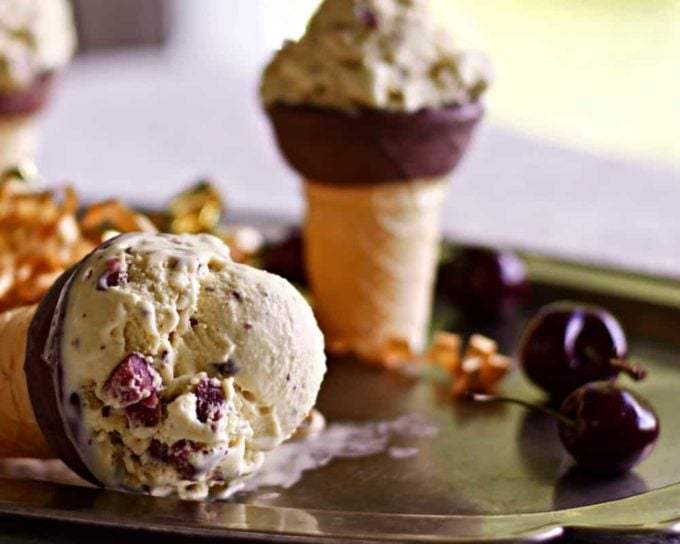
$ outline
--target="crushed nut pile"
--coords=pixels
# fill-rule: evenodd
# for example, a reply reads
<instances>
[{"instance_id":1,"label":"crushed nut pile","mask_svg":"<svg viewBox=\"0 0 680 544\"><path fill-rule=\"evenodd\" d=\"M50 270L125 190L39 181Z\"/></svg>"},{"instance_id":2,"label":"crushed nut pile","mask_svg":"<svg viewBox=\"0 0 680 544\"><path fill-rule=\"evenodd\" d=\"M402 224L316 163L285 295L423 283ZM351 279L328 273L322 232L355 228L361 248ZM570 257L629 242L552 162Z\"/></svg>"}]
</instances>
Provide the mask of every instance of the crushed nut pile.
<instances>
[{"instance_id":1,"label":"crushed nut pile","mask_svg":"<svg viewBox=\"0 0 680 544\"><path fill-rule=\"evenodd\" d=\"M100 202L83 209L75 191L70 186L60 190L43 190L34 182L36 175L34 167L23 166L12 169L0 177L0 312L39 301L58 276L105 240L120 233L161 231L175 233L207 232L222 238L230 248L235 261L246 262L262 247L263 237L256 229L244 226L221 226L220 221L225 207L217 191L210 183L202 182L172 199L168 209L154 214L143 214L116 200Z\"/></svg>"},{"instance_id":2,"label":"crushed nut pile","mask_svg":"<svg viewBox=\"0 0 680 544\"><path fill-rule=\"evenodd\" d=\"M422 355L413 354L406 339L394 338L386 342L375 358L375 362L391 369L398 369L410 364L422 365L435 364L451 375L451 392L453 396L463 396L473 393L481 393L488 394L497 392L497 388L512 366L511 358L498 353L498 342L480 334L472 334L463 352L463 338L458 334L447 332L438 332L434 337L429 349Z\"/></svg>"}]
</instances>

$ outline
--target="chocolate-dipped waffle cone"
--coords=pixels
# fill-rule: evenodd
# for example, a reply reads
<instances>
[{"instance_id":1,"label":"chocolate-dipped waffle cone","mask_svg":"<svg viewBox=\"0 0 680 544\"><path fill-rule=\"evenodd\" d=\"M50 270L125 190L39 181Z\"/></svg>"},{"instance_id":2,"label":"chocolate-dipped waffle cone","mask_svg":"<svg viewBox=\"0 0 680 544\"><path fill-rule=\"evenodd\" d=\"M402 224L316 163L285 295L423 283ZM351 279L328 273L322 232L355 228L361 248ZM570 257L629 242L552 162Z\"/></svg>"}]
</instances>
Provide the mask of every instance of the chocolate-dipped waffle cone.
<instances>
[{"instance_id":1,"label":"chocolate-dipped waffle cone","mask_svg":"<svg viewBox=\"0 0 680 544\"><path fill-rule=\"evenodd\" d=\"M52 453L36 421L31 404L24 371L24 364L28 329L37 306L28 306L0 313L0 346L0 397L4 400L0 405L0 458L28 457L41 458L53 457Z\"/></svg>"},{"instance_id":2,"label":"chocolate-dipped waffle cone","mask_svg":"<svg viewBox=\"0 0 680 544\"><path fill-rule=\"evenodd\" d=\"M71 3L67 0L32 0L16 2L3 2L0 14L0 97L0 171L4 171L20 163L34 161L38 145L39 133L37 119L50 99L56 78L64 69L74 54L76 46L76 33Z\"/></svg>"},{"instance_id":3,"label":"chocolate-dipped waffle cone","mask_svg":"<svg viewBox=\"0 0 680 544\"><path fill-rule=\"evenodd\" d=\"M483 109L478 103L409 113L399 113L363 110L354 114L326 109L277 105L268 110L282 154L303 177L308 209L304 229L307 271L310 278L316 312L331 352L354 354L365 360L387 364L384 347L395 340L406 341L412 351L423 348L430 317L432 292L440 239L440 212L447 188L447 175L454 169L464 152Z\"/></svg>"},{"instance_id":4,"label":"chocolate-dipped waffle cone","mask_svg":"<svg viewBox=\"0 0 680 544\"><path fill-rule=\"evenodd\" d=\"M310 19L303 37L286 43L265 68L259 92L284 158L303 178L309 207L304 236L308 247L306 260L317 311L331 351L349 352L391 366L396 346L403 355L421 349L428 324L439 234L439 213L444 193L444 178L455 169L483 112L481 97L491 80L486 58L461 47L462 42L442 27L428 0L324 0Z\"/></svg>"}]
</instances>

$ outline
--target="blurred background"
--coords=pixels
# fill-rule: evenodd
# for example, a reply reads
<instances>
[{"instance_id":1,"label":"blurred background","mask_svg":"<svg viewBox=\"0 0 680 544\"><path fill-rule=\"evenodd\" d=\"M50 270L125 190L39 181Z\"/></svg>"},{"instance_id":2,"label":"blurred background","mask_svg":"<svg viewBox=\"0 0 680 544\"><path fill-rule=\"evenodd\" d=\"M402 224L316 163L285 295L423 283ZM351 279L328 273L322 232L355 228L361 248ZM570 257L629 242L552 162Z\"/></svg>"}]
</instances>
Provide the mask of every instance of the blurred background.
<instances>
[{"instance_id":1,"label":"blurred background","mask_svg":"<svg viewBox=\"0 0 680 544\"><path fill-rule=\"evenodd\" d=\"M680 91L680 0L661 0L431 0L442 22L453 29L465 45L488 52L495 64L496 84L488 100L492 119L525 132L583 148L680 167L680 107L676 104ZM198 62L214 61L255 80L263 64L284 39L299 37L319 0L199 0L76 0L82 47L86 51L153 43Z\"/></svg>"},{"instance_id":2,"label":"blurred background","mask_svg":"<svg viewBox=\"0 0 680 544\"><path fill-rule=\"evenodd\" d=\"M446 231L463 240L507 245L680 277L680 260L674 247L680 231L676 204L680 199L680 0L432 0L442 23L452 28L463 45L485 51L492 59L497 80L488 96L488 117L465 163L456 174L444 220ZM297 180L279 158L257 99L258 78L267 60L284 39L299 37L318 0L74 0L82 52L62 82L62 88L47 116L40 165L47 179L71 181L90 198L113 195L140 202L159 203L203 173L215 177L233 208L272 211L296 218L304 211Z\"/></svg>"}]
</instances>

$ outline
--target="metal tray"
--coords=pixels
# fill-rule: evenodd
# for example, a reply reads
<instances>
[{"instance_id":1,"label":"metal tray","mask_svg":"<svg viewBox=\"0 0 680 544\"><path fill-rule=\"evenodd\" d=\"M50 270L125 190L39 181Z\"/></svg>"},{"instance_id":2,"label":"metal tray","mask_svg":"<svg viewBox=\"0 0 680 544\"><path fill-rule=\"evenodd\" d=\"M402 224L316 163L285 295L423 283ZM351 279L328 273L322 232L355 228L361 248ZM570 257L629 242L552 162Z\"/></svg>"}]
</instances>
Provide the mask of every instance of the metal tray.
<instances>
[{"instance_id":1,"label":"metal tray","mask_svg":"<svg viewBox=\"0 0 680 544\"><path fill-rule=\"evenodd\" d=\"M648 379L634 387L651 400L660 415L662 435L654 454L633 473L611 480L588 479L571 470L571 462L558 443L554 421L514 406L451 401L445 383L386 372L345 360L330 361L329 372L320 395L319 406L330 422L390 420L405 414L419 414L439 429L438 435L397 439L395 445L411 453L397 458L383 453L355 459L336 459L324 467L307 473L291 488L245 493L228 502L185 502L38 481L0 480L0 515L186 535L288 541L388 540L470 542L545 542L565 534L602 535L680 534L680 427L677 416L680 399L680 288L675 282L527 256L535 289L530 307L498 324L467 330L451 310L438 303L436 323L450 330L485 333L499 340L504 353L512 353L523 324L536 308L549 301L567 298L603 304L619 317L628 332L634 358L644 361L651 372ZM503 387L509 395L538 400L541 394L515 370Z\"/></svg>"}]
</instances>

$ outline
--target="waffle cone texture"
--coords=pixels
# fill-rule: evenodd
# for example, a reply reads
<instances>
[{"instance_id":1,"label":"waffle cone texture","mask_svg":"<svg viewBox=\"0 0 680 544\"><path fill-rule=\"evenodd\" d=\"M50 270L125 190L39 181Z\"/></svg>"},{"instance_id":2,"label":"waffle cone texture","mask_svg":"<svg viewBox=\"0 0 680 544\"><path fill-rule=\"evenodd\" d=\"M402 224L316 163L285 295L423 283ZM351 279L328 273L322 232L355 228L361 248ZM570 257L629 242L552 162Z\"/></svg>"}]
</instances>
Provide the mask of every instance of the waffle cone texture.
<instances>
[{"instance_id":1,"label":"waffle cone texture","mask_svg":"<svg viewBox=\"0 0 680 544\"><path fill-rule=\"evenodd\" d=\"M0 440L0 458L28 457L43 458L54 457L36 421L31 404L24 371L25 352L29 326L37 306L28 306L5 312L0 314L0 376Z\"/></svg>"},{"instance_id":2,"label":"waffle cone texture","mask_svg":"<svg viewBox=\"0 0 680 544\"><path fill-rule=\"evenodd\" d=\"M310 279L314 300L314 308L331 352L350 353L369 361L380 362L380 353L385 344L395 339L407 340L414 352L423 348L429 324L435 268L438 257L440 234L440 212L447 185L446 179L434 178L409 182L384 183L379 185L337 186L308 181L304 183L308 211L304 227L307 271Z\"/></svg>"}]
</instances>

